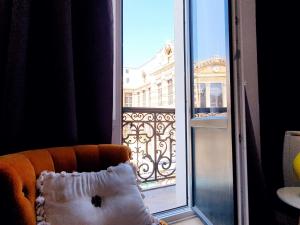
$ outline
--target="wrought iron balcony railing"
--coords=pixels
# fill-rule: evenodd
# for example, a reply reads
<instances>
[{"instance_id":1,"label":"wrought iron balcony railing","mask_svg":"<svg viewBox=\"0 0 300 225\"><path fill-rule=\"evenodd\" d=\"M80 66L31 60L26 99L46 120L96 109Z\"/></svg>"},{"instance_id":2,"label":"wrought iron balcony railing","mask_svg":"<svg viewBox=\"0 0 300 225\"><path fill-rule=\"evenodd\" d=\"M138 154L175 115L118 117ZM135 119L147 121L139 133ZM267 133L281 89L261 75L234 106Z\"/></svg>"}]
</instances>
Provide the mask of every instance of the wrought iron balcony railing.
<instances>
[{"instance_id":1,"label":"wrought iron balcony railing","mask_svg":"<svg viewBox=\"0 0 300 225\"><path fill-rule=\"evenodd\" d=\"M176 164L175 158L176 154L175 145L176 147L175 132L175 109L155 108L141 108L123 107L123 131L122 142L131 148L133 155L133 160L136 164L138 168L138 176L143 183L154 181L159 181L172 178L175 178Z\"/></svg>"}]
</instances>

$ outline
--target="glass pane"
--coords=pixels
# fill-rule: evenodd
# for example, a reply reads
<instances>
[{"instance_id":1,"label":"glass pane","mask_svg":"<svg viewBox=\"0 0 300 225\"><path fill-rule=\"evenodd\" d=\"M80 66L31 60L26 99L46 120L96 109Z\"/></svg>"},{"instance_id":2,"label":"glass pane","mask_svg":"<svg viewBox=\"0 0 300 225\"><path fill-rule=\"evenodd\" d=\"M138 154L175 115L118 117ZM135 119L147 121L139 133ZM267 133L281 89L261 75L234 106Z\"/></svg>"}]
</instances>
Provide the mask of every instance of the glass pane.
<instances>
[{"instance_id":1,"label":"glass pane","mask_svg":"<svg viewBox=\"0 0 300 225\"><path fill-rule=\"evenodd\" d=\"M228 2L224 0L190 0L191 26L192 75L191 81L192 109L191 121L193 156L193 207L198 214L207 221L214 225L231 225L235 224L234 191L233 170L232 139L231 120L229 104L227 104L230 99L230 73L229 65L228 10L227 6Z\"/></svg>"},{"instance_id":2,"label":"glass pane","mask_svg":"<svg viewBox=\"0 0 300 225\"><path fill-rule=\"evenodd\" d=\"M230 134L228 129L192 128L194 143L194 171L193 194L194 192L193 206L200 210L213 225L234 225L234 200L233 194L234 192L232 170L233 172Z\"/></svg>"},{"instance_id":3,"label":"glass pane","mask_svg":"<svg viewBox=\"0 0 300 225\"><path fill-rule=\"evenodd\" d=\"M212 108L217 107L221 107L223 106L222 95L223 97L222 88L222 83L211 83L210 86L210 107Z\"/></svg>"},{"instance_id":4,"label":"glass pane","mask_svg":"<svg viewBox=\"0 0 300 225\"><path fill-rule=\"evenodd\" d=\"M227 117L227 97L226 93L228 77L226 49L227 49L226 36L226 20L224 0L191 0L191 30L192 74L192 83L191 87L193 87L192 96L192 117L197 119L220 118Z\"/></svg>"}]
</instances>

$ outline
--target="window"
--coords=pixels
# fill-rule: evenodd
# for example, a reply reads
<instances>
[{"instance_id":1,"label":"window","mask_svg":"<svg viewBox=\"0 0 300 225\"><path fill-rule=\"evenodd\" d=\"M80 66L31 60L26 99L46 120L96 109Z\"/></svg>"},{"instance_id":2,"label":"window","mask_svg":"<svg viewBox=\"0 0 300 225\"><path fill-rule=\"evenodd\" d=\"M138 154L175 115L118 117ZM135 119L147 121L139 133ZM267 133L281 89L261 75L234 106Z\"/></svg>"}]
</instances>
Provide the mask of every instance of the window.
<instances>
[{"instance_id":1,"label":"window","mask_svg":"<svg viewBox=\"0 0 300 225\"><path fill-rule=\"evenodd\" d=\"M140 107L140 92L137 92L137 103L136 107Z\"/></svg>"},{"instance_id":2,"label":"window","mask_svg":"<svg viewBox=\"0 0 300 225\"><path fill-rule=\"evenodd\" d=\"M204 83L200 83L199 86L199 96L200 104L200 108L205 108L206 106L206 84Z\"/></svg>"},{"instance_id":3,"label":"window","mask_svg":"<svg viewBox=\"0 0 300 225\"><path fill-rule=\"evenodd\" d=\"M124 106L127 107L132 107L132 93L125 93L125 101Z\"/></svg>"},{"instance_id":4,"label":"window","mask_svg":"<svg viewBox=\"0 0 300 225\"><path fill-rule=\"evenodd\" d=\"M146 83L147 74L143 71L142 73L143 83Z\"/></svg>"},{"instance_id":5,"label":"window","mask_svg":"<svg viewBox=\"0 0 300 225\"><path fill-rule=\"evenodd\" d=\"M172 105L173 103L173 96L174 98L173 91L173 83L172 79L169 79L168 82L168 105Z\"/></svg>"},{"instance_id":6,"label":"window","mask_svg":"<svg viewBox=\"0 0 300 225\"><path fill-rule=\"evenodd\" d=\"M143 100L142 105L145 106L146 106L146 92L144 89L142 92L142 102Z\"/></svg>"},{"instance_id":7,"label":"window","mask_svg":"<svg viewBox=\"0 0 300 225\"><path fill-rule=\"evenodd\" d=\"M162 86L160 82L158 85L157 83L157 98L158 106L162 106Z\"/></svg>"},{"instance_id":8,"label":"window","mask_svg":"<svg viewBox=\"0 0 300 225\"><path fill-rule=\"evenodd\" d=\"M202 213L203 220L217 224L214 220L217 215L229 215L226 219L235 217L236 222L242 220L241 224L247 224L247 181L244 189L240 185L232 184L230 171L224 176L224 169L221 163L225 161L230 170L231 159L224 160L224 156L228 156L236 150L229 148L231 138L225 138L224 129L231 129L231 114L227 119L227 104L229 108L234 102L226 102L232 100L236 101L237 96L230 96L230 82L230 77L243 80L238 73L231 77L230 62L234 66L241 65L237 60L231 62L232 58L228 56L229 52L234 54L238 48L248 57L239 59L243 64L256 65L255 54L248 55L249 46L244 46L243 42L238 43L231 31L241 34L241 40L251 40L250 44L254 45L250 52L256 49L255 34L248 33L249 29L238 30L234 23L228 24L229 18L238 18L247 19L238 25L245 29L245 24L250 25L251 30L255 30L255 7L249 7L249 4L241 4L242 0L233 1L209 0L191 0L183 1L173 1L175 5L173 17L175 26L175 36L169 40L175 40L176 64L172 56L159 63L163 65L167 62L175 64L175 74L180 74L173 81L174 98L178 104L176 108L176 136L180 137L176 142L176 167L176 198L188 197L182 201L176 199L177 205L172 203L170 208L159 208L153 212L157 212L176 207L188 205L198 212ZM156 74L146 68L148 84L141 85L137 82L142 82L139 67L148 61L141 57L144 47L148 50L152 50L145 37L152 37L157 34L152 28L156 27L164 31L159 25L167 21L164 16L168 13L169 8L161 5L167 4L170 0L154 0L150 1L144 0L125 0L121 1L115 0L118 5L123 6L117 15L121 17L119 29L124 35L117 34L116 50L121 49L118 59L123 63L116 64L123 68L129 65L131 78L130 83L133 87L131 104L140 106L140 92L145 88L147 96L147 106L157 107L169 102L169 90L162 79L157 79ZM152 136L146 134L140 135L140 131L149 130L153 136L157 130L155 126L153 131L144 126L140 126L141 130L134 131L130 126L126 127L120 123L126 133L130 133L128 141L123 143L133 143L138 136L140 142L133 149L137 152L141 149L144 157L147 150L146 158L141 156L140 171L146 171L149 175L152 171L159 171L158 165L164 167L168 161L157 163L156 159L164 159L163 157L155 155L159 151L146 139ZM232 204L231 197L232 192L226 193L216 193L216 190L224 191L218 176L207 176L202 172L209 168L214 173L222 172L222 179L226 178L227 183L237 191L237 201ZM209 196L213 200L216 196L229 197L223 201L218 200L218 207L210 207ZM125 121L124 115L128 117L129 123L136 109L130 109L126 115L121 110L121 122ZM209 107L223 107L224 112L220 114L210 111ZM235 162L240 168L244 168L245 159L240 156ZM162 195L172 202L175 198L169 196L168 185ZM142 45L133 38L129 44L130 30L133 37L145 41ZM256 70L247 68L243 73L250 75L255 74ZM130 62L130 54L135 55L140 62ZM220 60L215 58L216 54L226 59L221 66ZM233 4L232 15L229 15L228 3ZM138 32L140 24L148 32ZM126 79L115 79L116 82L123 80L123 87L128 88L125 84ZM206 143L219 145L207 149ZM213 73L209 71L210 67L214 68L215 77L211 76ZM130 18L134 22L138 21L139 25L130 24ZM146 110L159 110L157 109L140 109L144 115ZM208 181L213 181L216 177L217 182L207 185ZM207 108L199 112L192 108ZM181 165L185 158L189 166ZM218 61L216 67L211 66L214 60ZM219 155L216 151L218 146L222 147ZM140 80L136 80L133 74L138 74ZM228 41L232 39L232 46L228 47ZM178 184L186 178L188 183ZM159 16L160 12L156 9L163 9L163 14ZM187 145L188 152L191 157L187 156L185 150ZM245 181L244 177L238 175L238 179ZM219 76L225 67L223 78ZM236 6L240 6L242 10L236 11ZM129 72L127 69L123 74L123 78ZM224 224L238 224L235 222L225 223L222 217ZM143 19L152 19L148 24ZM223 140L229 145L219 144ZM193 168L189 171L184 170L190 166ZM252 59L252 64L244 59ZM152 117L142 117L150 121ZM247 12L247 16L242 16L243 12ZM219 169L215 169L213 165L218 165ZM186 197L184 189L188 187ZM192 57L187 61L185 56ZM159 20L154 20L151 16L152 15ZM148 182L148 176L143 179ZM209 129L210 134L204 132ZM193 79L200 76L202 79ZM151 162L145 165L146 160ZM146 35L141 38L139 34ZM147 59L152 59L148 54ZM166 109L161 109L164 114ZM143 125L148 125L143 120ZM221 159L217 164L216 159ZM216 135L222 135L221 139ZM156 141L161 139L154 137ZM240 174L246 174L242 170ZM152 154L151 148L155 149ZM136 47L131 49L130 45ZM152 51L157 52L159 48ZM237 207L232 210L233 205ZM154 53L149 53L151 57ZM162 146L159 142L157 146ZM224 154L225 149L228 154ZM212 156L207 158L202 156ZM208 167L203 169L203 165ZM215 158L213 154L217 154ZM181 189L177 187L185 187Z\"/></svg>"},{"instance_id":9,"label":"window","mask_svg":"<svg viewBox=\"0 0 300 225\"><path fill-rule=\"evenodd\" d=\"M232 96L230 91L231 85L230 42L230 38L228 1L220 0L190 0L190 20L191 49L191 62L189 66L191 73L190 80L191 106L191 119L188 121L191 129L189 138L193 156L192 161L193 180L192 184L193 196L193 208L203 219L208 224L236 225L235 190L234 175L236 162L232 154L235 150L232 144L232 139L234 125L231 119L231 105L223 107L226 103L226 99L230 100ZM199 108L199 106L204 106L205 102L206 108Z\"/></svg>"},{"instance_id":10,"label":"window","mask_svg":"<svg viewBox=\"0 0 300 225\"><path fill-rule=\"evenodd\" d=\"M151 88L148 88L148 107L151 107Z\"/></svg>"},{"instance_id":11,"label":"window","mask_svg":"<svg viewBox=\"0 0 300 225\"><path fill-rule=\"evenodd\" d=\"M195 82L194 87L194 107L196 111L201 111L200 108L205 108L206 106L206 83L199 83ZM195 80L197 81L196 78Z\"/></svg>"},{"instance_id":12,"label":"window","mask_svg":"<svg viewBox=\"0 0 300 225\"><path fill-rule=\"evenodd\" d=\"M211 83L210 86L210 107L222 107L223 105L222 84L220 83Z\"/></svg>"}]
</instances>

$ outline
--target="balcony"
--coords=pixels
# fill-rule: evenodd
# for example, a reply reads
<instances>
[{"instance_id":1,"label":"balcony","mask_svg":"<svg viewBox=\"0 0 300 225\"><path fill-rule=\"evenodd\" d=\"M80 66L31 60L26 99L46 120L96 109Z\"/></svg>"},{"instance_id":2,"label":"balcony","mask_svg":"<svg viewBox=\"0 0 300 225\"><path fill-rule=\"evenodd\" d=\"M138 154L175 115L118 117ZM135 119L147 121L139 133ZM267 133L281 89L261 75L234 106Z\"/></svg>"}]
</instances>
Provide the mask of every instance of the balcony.
<instances>
[{"instance_id":1,"label":"balcony","mask_svg":"<svg viewBox=\"0 0 300 225\"><path fill-rule=\"evenodd\" d=\"M176 199L176 190L175 186L176 182L176 157L175 120L175 109L157 108L135 108L130 107L126 108L123 108L123 133L122 140L123 144L129 146L132 151L132 160L136 165L138 169L138 177L141 182L142 189L144 190L146 204L149 206L151 212L156 212L164 210L168 208L173 208L176 206L176 202L169 201L172 199Z\"/></svg>"},{"instance_id":2,"label":"balcony","mask_svg":"<svg viewBox=\"0 0 300 225\"><path fill-rule=\"evenodd\" d=\"M142 183L142 187L146 189L175 184L176 170L176 153L175 148L176 144L175 135L175 109L149 108L123 108L123 135L122 142L131 148L133 155L133 162L137 165L138 171L138 177Z\"/></svg>"},{"instance_id":3,"label":"balcony","mask_svg":"<svg viewBox=\"0 0 300 225\"><path fill-rule=\"evenodd\" d=\"M176 132L175 125L175 109L169 108L149 108L123 107L123 133L122 140L123 144L130 147L132 151L133 162L137 165L138 171L138 177L141 182L142 188L146 197L145 202L153 213L180 206L182 203L177 202L178 194L184 195L183 191L177 190L176 183L176 141L175 136ZM214 119L226 116L227 112L227 108L223 107L215 107L211 108L194 108L194 117L205 120L210 119Z\"/></svg>"}]
</instances>

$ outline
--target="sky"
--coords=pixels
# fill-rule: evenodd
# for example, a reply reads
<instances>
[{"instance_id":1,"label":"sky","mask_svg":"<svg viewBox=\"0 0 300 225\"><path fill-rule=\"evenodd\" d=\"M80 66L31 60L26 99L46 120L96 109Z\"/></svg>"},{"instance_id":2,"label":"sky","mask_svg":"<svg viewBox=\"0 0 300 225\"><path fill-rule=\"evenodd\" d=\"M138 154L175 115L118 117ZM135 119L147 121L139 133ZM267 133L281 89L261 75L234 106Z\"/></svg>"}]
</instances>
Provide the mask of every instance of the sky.
<instances>
[{"instance_id":1,"label":"sky","mask_svg":"<svg viewBox=\"0 0 300 225\"><path fill-rule=\"evenodd\" d=\"M228 31L226 31L225 22L225 0L192 0L191 8L192 18L192 30L194 31L192 36L193 50L193 58L196 60L204 60L210 57L214 56L218 56L225 57L226 47L225 37L228 35Z\"/></svg>"},{"instance_id":2,"label":"sky","mask_svg":"<svg viewBox=\"0 0 300 225\"><path fill-rule=\"evenodd\" d=\"M123 0L123 63L125 67L138 67L153 57L164 45L168 41L174 41L174 11L173 0Z\"/></svg>"},{"instance_id":3,"label":"sky","mask_svg":"<svg viewBox=\"0 0 300 225\"><path fill-rule=\"evenodd\" d=\"M162 48L167 41L174 41L174 0L123 0L123 63L124 67L137 67L149 60ZM192 37L194 60L203 60L216 55L221 56L225 56L225 43L224 0L192 0L191 8L192 16L192 30L194 31Z\"/></svg>"}]
</instances>

